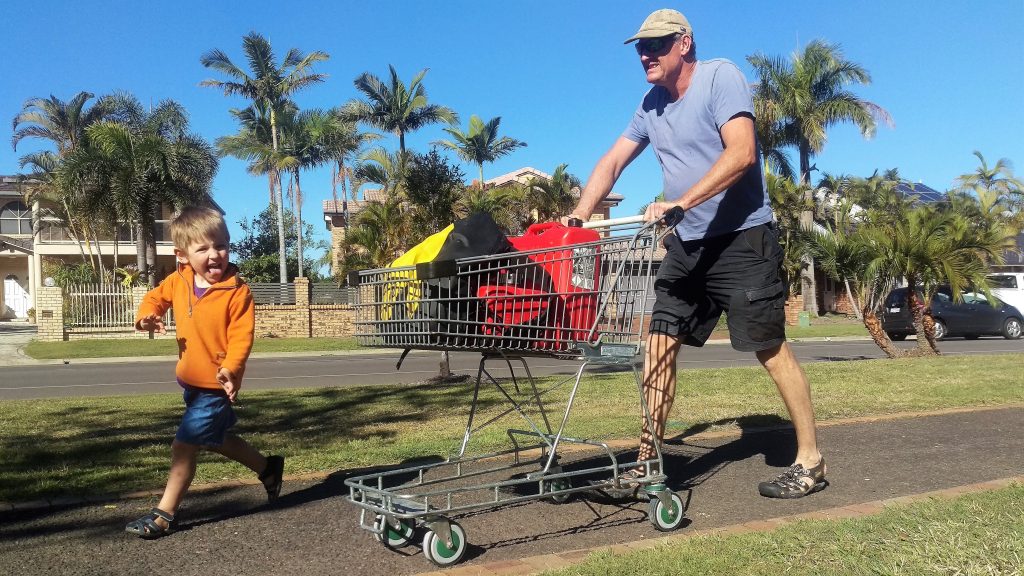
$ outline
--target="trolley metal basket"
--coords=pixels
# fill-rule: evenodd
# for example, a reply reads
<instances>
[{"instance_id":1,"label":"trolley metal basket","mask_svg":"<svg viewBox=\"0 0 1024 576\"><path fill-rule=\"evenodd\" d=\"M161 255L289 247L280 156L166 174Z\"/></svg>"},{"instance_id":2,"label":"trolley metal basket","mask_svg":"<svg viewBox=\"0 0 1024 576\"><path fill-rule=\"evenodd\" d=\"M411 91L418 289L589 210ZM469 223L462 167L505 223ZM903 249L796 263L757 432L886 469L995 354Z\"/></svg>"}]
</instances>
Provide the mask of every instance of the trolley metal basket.
<instances>
[{"instance_id":1,"label":"trolley metal basket","mask_svg":"<svg viewBox=\"0 0 1024 576\"><path fill-rule=\"evenodd\" d=\"M660 445L651 460L623 462L606 442L570 437L564 433L586 367L616 365L632 367L644 419L653 428L638 367L655 253L666 232L655 223L643 225L641 216L586 223L585 228L604 228L597 241L406 267L362 271L351 279L355 287L356 337L363 346L394 348L408 350L474 351L481 353L468 421L458 453L446 461L347 478L348 500L361 508L360 525L388 547L395 548L412 543L418 527L425 527L422 543L424 555L440 567L460 562L467 547L465 531L451 515L543 498L562 503L574 493L597 490L615 494L644 495L649 499L649 518L658 530L673 530L681 524L687 504L666 486ZM552 389L539 390L526 359L538 357L579 360L560 421L548 418L543 399ZM526 429L507 429L509 450L468 456L469 439L482 428L515 411L527 423ZM587 446L603 454L597 466L568 470L559 465L559 446L565 444ZM474 427L482 383L491 383L509 404L505 412ZM498 361L512 372L512 385L519 388L513 364L521 365L531 389L527 396L518 398L487 369L488 361ZM642 477L625 480L622 473L632 469L644 470ZM528 415L527 408L539 411L539 418Z\"/></svg>"}]
</instances>

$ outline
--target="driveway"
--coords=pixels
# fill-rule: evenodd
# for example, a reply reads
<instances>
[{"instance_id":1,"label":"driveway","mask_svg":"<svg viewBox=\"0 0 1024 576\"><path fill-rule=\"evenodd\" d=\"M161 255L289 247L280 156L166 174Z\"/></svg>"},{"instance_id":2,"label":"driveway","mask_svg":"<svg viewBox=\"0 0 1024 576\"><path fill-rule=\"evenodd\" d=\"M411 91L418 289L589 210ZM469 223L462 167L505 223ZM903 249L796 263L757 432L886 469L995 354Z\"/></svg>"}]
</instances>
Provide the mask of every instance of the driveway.
<instances>
[{"instance_id":1,"label":"driveway","mask_svg":"<svg viewBox=\"0 0 1024 576\"><path fill-rule=\"evenodd\" d=\"M36 336L37 330L36 325L23 321L0 321L0 356L3 360L4 365L36 364L36 361L26 356L22 351L25 345Z\"/></svg>"}]
</instances>

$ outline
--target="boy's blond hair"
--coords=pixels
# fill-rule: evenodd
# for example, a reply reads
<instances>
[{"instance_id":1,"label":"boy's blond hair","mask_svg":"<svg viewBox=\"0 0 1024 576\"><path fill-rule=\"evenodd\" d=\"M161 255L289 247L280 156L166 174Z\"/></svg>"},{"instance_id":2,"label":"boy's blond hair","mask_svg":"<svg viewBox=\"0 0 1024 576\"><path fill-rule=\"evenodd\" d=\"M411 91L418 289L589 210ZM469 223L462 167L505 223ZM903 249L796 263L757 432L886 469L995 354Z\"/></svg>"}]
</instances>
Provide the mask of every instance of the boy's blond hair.
<instances>
[{"instance_id":1,"label":"boy's blond hair","mask_svg":"<svg viewBox=\"0 0 1024 576\"><path fill-rule=\"evenodd\" d=\"M186 251L192 243L201 242L208 239L222 239L227 242L231 241L225 221L218 211L204 206L191 206L185 208L171 220L169 227L172 241L176 249Z\"/></svg>"}]
</instances>

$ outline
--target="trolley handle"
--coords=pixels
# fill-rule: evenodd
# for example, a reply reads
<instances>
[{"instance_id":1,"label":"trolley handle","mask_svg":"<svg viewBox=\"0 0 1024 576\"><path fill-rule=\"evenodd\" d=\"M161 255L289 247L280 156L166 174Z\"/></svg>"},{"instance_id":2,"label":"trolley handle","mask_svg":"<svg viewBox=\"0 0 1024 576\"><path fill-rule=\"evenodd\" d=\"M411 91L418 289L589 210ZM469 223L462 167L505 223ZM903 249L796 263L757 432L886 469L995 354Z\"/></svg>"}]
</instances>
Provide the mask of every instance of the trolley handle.
<instances>
[{"instance_id":1,"label":"trolley handle","mask_svg":"<svg viewBox=\"0 0 1024 576\"><path fill-rule=\"evenodd\" d=\"M602 228L608 228L643 223L645 219L643 215L632 216L584 222L577 218L570 218L567 224L571 227L581 227L585 229ZM684 209L680 207L673 207L664 214L661 219L651 224L662 223L668 227L673 227L679 224L682 220L685 213Z\"/></svg>"}]
</instances>

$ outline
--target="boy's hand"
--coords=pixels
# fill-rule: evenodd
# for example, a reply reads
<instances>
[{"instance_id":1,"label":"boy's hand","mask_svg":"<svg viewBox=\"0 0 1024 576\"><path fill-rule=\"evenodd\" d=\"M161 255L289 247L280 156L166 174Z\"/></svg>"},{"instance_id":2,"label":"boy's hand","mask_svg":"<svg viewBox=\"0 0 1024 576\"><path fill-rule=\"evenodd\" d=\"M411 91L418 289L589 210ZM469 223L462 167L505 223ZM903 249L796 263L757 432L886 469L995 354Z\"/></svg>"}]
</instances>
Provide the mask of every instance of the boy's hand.
<instances>
[{"instance_id":1,"label":"boy's hand","mask_svg":"<svg viewBox=\"0 0 1024 576\"><path fill-rule=\"evenodd\" d=\"M220 367L217 373L217 380L220 384L227 394L228 398L231 403L235 403L240 387L240 383L237 382L234 375L228 370L226 368Z\"/></svg>"},{"instance_id":2,"label":"boy's hand","mask_svg":"<svg viewBox=\"0 0 1024 576\"><path fill-rule=\"evenodd\" d=\"M163 318L155 314L151 314L140 319L137 325L137 329L141 331L155 331L161 334L166 334L166 330L164 325Z\"/></svg>"}]
</instances>

